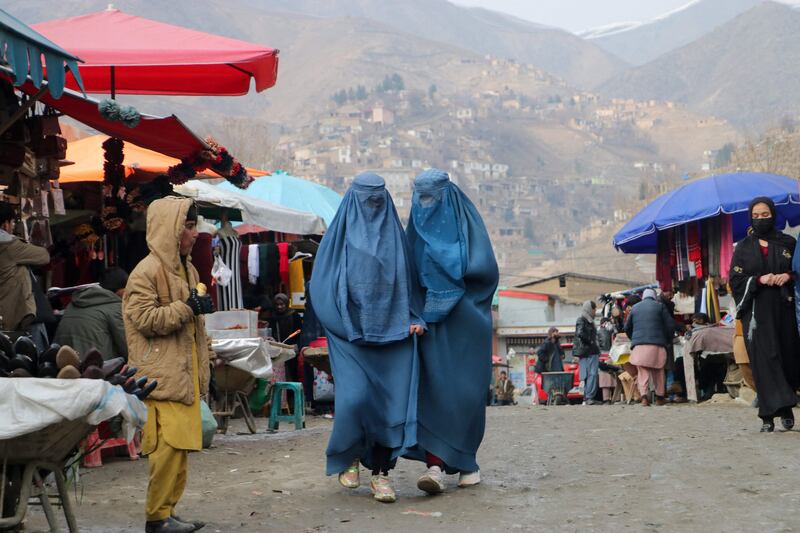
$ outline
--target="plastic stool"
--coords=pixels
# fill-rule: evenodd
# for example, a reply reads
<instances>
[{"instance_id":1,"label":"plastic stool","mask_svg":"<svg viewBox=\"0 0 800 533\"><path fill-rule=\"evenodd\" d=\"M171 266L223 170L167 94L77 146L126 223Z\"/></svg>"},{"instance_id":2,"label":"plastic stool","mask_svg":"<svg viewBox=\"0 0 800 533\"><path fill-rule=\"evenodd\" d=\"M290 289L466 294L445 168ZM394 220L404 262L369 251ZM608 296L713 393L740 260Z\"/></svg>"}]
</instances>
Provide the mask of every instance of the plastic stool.
<instances>
[{"instance_id":1,"label":"plastic stool","mask_svg":"<svg viewBox=\"0 0 800 533\"><path fill-rule=\"evenodd\" d=\"M100 445L101 440L98 430L94 429L83 442L83 449L92 451L86 454L83 459L83 466L87 468L95 468L103 466L102 459L102 450L126 446L130 460L138 460L139 456L138 452L139 436L138 432L133 440L129 443L123 438L115 438L107 439Z\"/></svg>"},{"instance_id":2,"label":"plastic stool","mask_svg":"<svg viewBox=\"0 0 800 533\"><path fill-rule=\"evenodd\" d=\"M301 383L293 382L275 382L272 388L271 405L268 430L278 430L280 421L290 422L294 421L295 429L301 429L305 428L305 404L303 387ZM292 391L294 399L294 415L281 415L282 391Z\"/></svg>"}]
</instances>

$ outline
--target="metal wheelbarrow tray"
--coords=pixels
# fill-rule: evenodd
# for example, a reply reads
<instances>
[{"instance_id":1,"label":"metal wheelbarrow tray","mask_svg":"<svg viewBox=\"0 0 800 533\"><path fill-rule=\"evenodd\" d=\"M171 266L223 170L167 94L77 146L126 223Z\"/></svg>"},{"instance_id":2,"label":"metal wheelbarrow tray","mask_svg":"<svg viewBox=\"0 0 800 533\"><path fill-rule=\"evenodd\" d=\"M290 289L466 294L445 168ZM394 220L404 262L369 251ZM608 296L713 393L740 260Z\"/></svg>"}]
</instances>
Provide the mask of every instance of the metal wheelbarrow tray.
<instances>
[{"instance_id":1,"label":"metal wheelbarrow tray","mask_svg":"<svg viewBox=\"0 0 800 533\"><path fill-rule=\"evenodd\" d=\"M0 440L0 505L17 500L14 515L0 519L0 530L17 526L22 522L26 514L29 497L38 497L45 513L51 531L58 532L60 528L40 473L42 470L50 472L54 475L57 487L57 499L63 508L69 531L73 533L78 531L77 525L64 474L65 462L71 453L94 428L84 417L73 420L60 422L34 432L8 439ZM22 469L21 475L15 480L8 479L9 467L14 470ZM0 514L8 514L7 509Z\"/></svg>"}]
</instances>

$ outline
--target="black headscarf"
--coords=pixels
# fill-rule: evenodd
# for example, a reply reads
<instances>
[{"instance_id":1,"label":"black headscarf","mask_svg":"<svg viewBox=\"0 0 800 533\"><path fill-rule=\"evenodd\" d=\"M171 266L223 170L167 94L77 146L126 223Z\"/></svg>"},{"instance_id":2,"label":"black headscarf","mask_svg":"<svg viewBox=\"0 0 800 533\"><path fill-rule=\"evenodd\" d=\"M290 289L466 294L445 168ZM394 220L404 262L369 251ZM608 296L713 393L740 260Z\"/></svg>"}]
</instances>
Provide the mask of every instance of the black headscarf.
<instances>
[{"instance_id":1,"label":"black headscarf","mask_svg":"<svg viewBox=\"0 0 800 533\"><path fill-rule=\"evenodd\" d=\"M787 236L775 227L777 220L777 214L776 207L773 200L767 197L756 197L750 203L748 213L750 220L752 234L759 239L769 242L778 243L785 246L788 246ZM752 216L753 208L760 203L766 204L770 210L772 217L772 228L765 233L759 235L756 231L757 222L753 220ZM763 221L768 219L759 219Z\"/></svg>"}]
</instances>

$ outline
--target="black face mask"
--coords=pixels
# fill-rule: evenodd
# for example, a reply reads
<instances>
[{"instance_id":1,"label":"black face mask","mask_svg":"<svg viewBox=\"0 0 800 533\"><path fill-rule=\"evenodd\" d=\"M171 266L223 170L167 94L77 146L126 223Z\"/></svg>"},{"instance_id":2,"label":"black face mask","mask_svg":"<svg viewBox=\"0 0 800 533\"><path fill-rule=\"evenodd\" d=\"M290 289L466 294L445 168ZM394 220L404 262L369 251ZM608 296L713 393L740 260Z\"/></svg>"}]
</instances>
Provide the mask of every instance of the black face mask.
<instances>
[{"instance_id":1,"label":"black face mask","mask_svg":"<svg viewBox=\"0 0 800 533\"><path fill-rule=\"evenodd\" d=\"M774 218L763 218L761 219L756 219L752 220L752 226L754 234L759 237L764 237L768 235L774 228Z\"/></svg>"}]
</instances>

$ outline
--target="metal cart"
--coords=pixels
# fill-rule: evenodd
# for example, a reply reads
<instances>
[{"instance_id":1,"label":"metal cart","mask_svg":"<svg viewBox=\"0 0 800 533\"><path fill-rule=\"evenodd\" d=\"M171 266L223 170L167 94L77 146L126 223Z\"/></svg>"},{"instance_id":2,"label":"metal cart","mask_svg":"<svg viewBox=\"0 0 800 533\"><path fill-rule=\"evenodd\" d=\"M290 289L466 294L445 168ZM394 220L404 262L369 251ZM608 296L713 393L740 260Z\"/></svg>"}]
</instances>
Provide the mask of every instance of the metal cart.
<instances>
[{"instance_id":1,"label":"metal cart","mask_svg":"<svg viewBox=\"0 0 800 533\"><path fill-rule=\"evenodd\" d=\"M94 428L83 418L61 422L31 433L0 441L0 509L0 530L16 527L24 520L31 497L38 498L52 532L57 532L61 530L53 508L53 502L62 507L70 533L76 533L78 529L64 474L65 466L68 457L79 444ZM43 480L43 472L53 473L56 482L57 494L49 494Z\"/></svg>"},{"instance_id":2,"label":"metal cart","mask_svg":"<svg viewBox=\"0 0 800 533\"><path fill-rule=\"evenodd\" d=\"M572 372L542 372L542 388L547 394L547 401L546 405L556 405L569 403L567 395L573 385L574 375Z\"/></svg>"}]
</instances>

